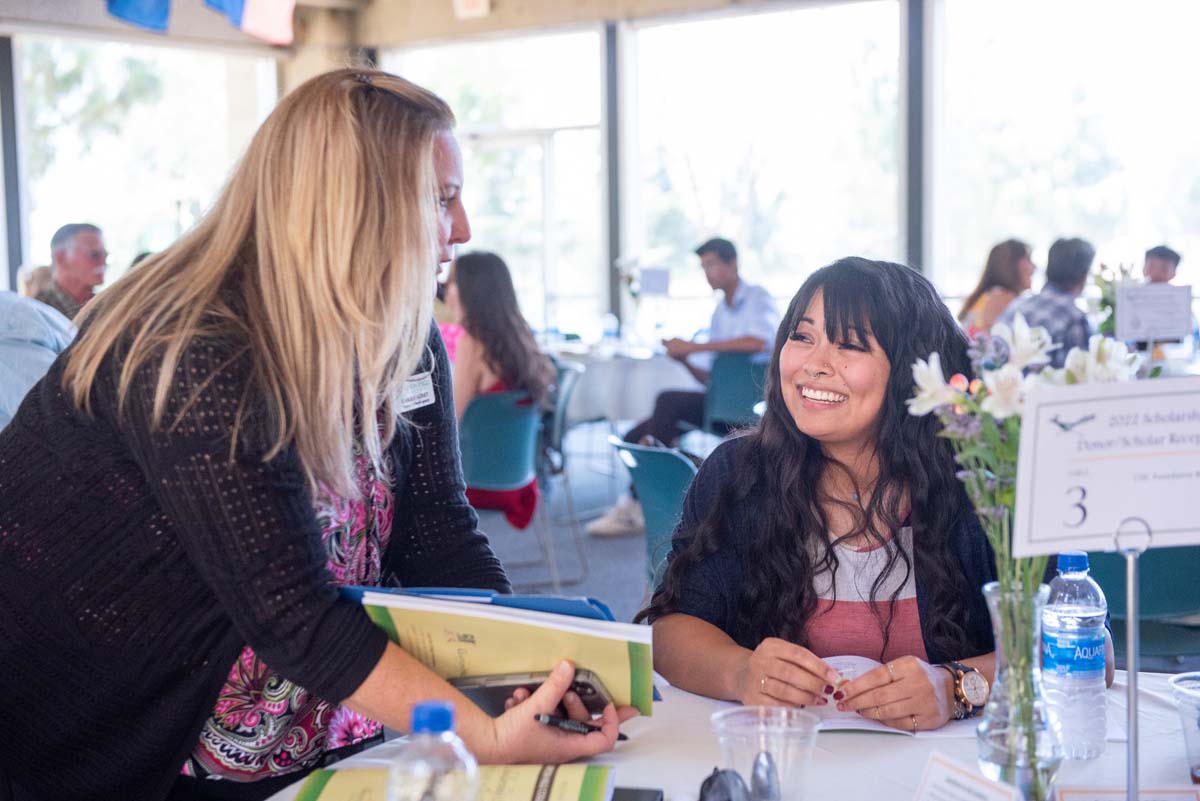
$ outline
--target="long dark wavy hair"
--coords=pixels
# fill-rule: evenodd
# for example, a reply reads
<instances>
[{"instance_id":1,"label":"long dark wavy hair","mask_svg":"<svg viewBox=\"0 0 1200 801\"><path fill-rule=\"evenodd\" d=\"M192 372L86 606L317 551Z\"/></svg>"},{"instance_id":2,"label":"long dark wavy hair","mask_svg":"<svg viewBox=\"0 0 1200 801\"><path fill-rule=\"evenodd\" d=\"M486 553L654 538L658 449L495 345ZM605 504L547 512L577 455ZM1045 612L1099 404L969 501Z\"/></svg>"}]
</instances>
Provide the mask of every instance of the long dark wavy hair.
<instances>
[{"instance_id":1,"label":"long dark wavy hair","mask_svg":"<svg viewBox=\"0 0 1200 801\"><path fill-rule=\"evenodd\" d=\"M483 347L485 361L509 389L526 391L543 404L555 380L555 370L552 362L539 349L528 324L520 311L510 271L501 257L492 252L471 252L455 257L452 270L463 312L462 326Z\"/></svg>"},{"instance_id":2,"label":"long dark wavy hair","mask_svg":"<svg viewBox=\"0 0 1200 801\"><path fill-rule=\"evenodd\" d=\"M970 371L966 338L930 282L904 265L846 257L813 273L793 298L776 335L765 390L767 411L739 449L736 466L696 530L678 534L692 539L674 556L652 601L635 619L654 619L680 609L685 576L695 564L725 546L731 536L732 508L752 500L757 524L744 567L744 581L737 607L737 630L755 643L774 635L806 646L806 625L817 610L814 575L838 569L836 542L862 535L888 550L887 566L872 587L870 597L883 630L885 651L896 597L880 599L875 596L894 570L917 571L937 613L922 624L942 653L965 653L968 592L952 543L960 516L971 513L955 475L956 467L949 443L937 437L936 417L909 415L905 402L913 393L912 362L937 351L947 374ZM865 341L870 331L892 366L875 432L879 476L866 508L827 497L821 479L827 470L848 470L825 454L819 442L801 432L781 396L780 352L818 290L823 291L826 333L833 342ZM855 514L855 530L832 542L823 505L839 505ZM909 558L889 534L900 530L906 510L913 530L913 559Z\"/></svg>"}]
</instances>

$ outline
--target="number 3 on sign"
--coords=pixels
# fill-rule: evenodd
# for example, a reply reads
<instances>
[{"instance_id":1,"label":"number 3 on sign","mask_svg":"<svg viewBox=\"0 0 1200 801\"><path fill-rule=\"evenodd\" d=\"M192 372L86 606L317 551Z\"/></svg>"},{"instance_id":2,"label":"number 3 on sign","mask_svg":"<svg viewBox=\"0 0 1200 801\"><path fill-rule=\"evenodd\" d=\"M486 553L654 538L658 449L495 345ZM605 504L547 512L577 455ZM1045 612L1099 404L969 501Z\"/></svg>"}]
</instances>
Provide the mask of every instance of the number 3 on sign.
<instances>
[{"instance_id":1,"label":"number 3 on sign","mask_svg":"<svg viewBox=\"0 0 1200 801\"><path fill-rule=\"evenodd\" d=\"M1077 528L1083 525L1087 519L1087 510L1084 502L1087 497L1087 492L1085 488L1077 485L1068 488L1067 492L1068 496L1075 496L1073 502L1069 504L1069 508L1076 511L1077 517L1072 523L1070 520L1064 521L1064 525L1070 528Z\"/></svg>"}]
</instances>

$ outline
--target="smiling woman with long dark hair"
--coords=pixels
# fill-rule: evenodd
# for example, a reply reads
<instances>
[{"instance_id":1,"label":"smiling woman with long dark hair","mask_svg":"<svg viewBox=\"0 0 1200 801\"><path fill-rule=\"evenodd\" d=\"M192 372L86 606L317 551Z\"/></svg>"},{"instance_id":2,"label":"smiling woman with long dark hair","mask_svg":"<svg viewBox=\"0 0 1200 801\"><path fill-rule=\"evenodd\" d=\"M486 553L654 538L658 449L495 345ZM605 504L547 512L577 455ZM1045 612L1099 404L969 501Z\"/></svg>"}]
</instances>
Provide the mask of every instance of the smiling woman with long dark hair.
<instances>
[{"instance_id":1,"label":"smiling woman with long dark hair","mask_svg":"<svg viewBox=\"0 0 1200 801\"><path fill-rule=\"evenodd\" d=\"M794 297L776 337L766 388L767 410L757 430L722 444L703 465L688 495L665 578L641 617L654 622L655 668L674 685L706 695L751 703L804 705L828 703L837 675L821 658L845 653L869 657L886 664L841 686L831 702L904 730L932 729L981 705L993 670L991 629L980 587L994 577L994 557L958 480L950 446L936 436L935 418L909 416L905 402L913 394L912 362L937 351L948 373L969 373L966 339L929 281L903 265L847 257L814 273Z\"/></svg>"}]
</instances>

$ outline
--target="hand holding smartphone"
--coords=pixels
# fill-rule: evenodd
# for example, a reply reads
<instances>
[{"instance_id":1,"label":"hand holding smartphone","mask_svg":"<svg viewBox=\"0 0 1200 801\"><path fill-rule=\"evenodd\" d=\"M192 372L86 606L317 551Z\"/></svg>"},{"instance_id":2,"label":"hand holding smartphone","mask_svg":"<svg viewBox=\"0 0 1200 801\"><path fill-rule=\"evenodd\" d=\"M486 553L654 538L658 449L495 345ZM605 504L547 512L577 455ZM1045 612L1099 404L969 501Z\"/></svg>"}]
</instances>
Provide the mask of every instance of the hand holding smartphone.
<instances>
[{"instance_id":1,"label":"hand holding smartphone","mask_svg":"<svg viewBox=\"0 0 1200 801\"><path fill-rule=\"evenodd\" d=\"M549 677L549 672L530 672L450 679L450 683L489 715L495 717L505 713L505 702L520 688L532 693ZM577 668L571 689L580 699L590 715L599 716L608 704L613 703L611 695L597 675L586 669ZM561 703L555 714L560 717L570 717Z\"/></svg>"}]
</instances>

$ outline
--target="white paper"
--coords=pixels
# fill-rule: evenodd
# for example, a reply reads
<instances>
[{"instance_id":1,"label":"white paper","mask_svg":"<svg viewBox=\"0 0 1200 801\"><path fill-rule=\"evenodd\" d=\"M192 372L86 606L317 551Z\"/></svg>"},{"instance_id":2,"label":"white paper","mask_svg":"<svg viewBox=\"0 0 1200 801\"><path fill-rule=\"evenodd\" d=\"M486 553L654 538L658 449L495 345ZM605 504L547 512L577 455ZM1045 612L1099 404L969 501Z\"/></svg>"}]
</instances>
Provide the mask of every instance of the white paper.
<instances>
[{"instance_id":1,"label":"white paper","mask_svg":"<svg viewBox=\"0 0 1200 801\"><path fill-rule=\"evenodd\" d=\"M1194 324L1191 312L1192 290L1191 286L1175 286L1167 284L1128 284L1117 287L1116 318L1116 338L1128 341L1171 341L1183 339L1191 334Z\"/></svg>"},{"instance_id":2,"label":"white paper","mask_svg":"<svg viewBox=\"0 0 1200 801\"><path fill-rule=\"evenodd\" d=\"M935 752L929 757L914 801L1023 801L1020 792L1013 786L989 780L980 774L977 768L963 766L941 753Z\"/></svg>"},{"instance_id":3,"label":"white paper","mask_svg":"<svg viewBox=\"0 0 1200 801\"><path fill-rule=\"evenodd\" d=\"M1065 550L1116 551L1116 533L1122 530L1122 543L1146 545L1146 528L1153 532L1149 544L1155 547L1200 544L1200 517L1195 512L1196 499L1200 498L1200 378L1172 378L1133 382L1088 384L1065 387L1039 386L1027 399L1022 421L1012 552L1018 557L1057 553Z\"/></svg>"}]
</instances>

